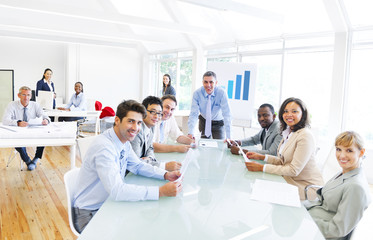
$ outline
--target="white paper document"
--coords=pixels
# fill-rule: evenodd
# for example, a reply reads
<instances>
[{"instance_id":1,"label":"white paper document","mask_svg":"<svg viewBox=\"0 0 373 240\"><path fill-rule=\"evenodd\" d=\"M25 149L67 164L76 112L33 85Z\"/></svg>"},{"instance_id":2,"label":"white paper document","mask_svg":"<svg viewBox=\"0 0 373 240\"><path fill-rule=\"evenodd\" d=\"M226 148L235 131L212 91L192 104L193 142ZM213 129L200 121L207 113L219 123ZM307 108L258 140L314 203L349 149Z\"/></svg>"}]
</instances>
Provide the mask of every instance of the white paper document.
<instances>
[{"instance_id":1,"label":"white paper document","mask_svg":"<svg viewBox=\"0 0 373 240\"><path fill-rule=\"evenodd\" d=\"M260 201L273 203L288 206L297 207L301 207L298 190L296 186L290 184L270 181L258 179L256 179L251 196L251 199Z\"/></svg>"},{"instance_id":2,"label":"white paper document","mask_svg":"<svg viewBox=\"0 0 373 240\"><path fill-rule=\"evenodd\" d=\"M216 141L212 141L200 140L199 142L199 146L205 147L209 147L218 148L218 143Z\"/></svg>"},{"instance_id":3,"label":"white paper document","mask_svg":"<svg viewBox=\"0 0 373 240\"><path fill-rule=\"evenodd\" d=\"M41 116L40 118L30 119L28 122L28 123L30 126L37 125L42 125L43 118L42 120Z\"/></svg>"},{"instance_id":4,"label":"white paper document","mask_svg":"<svg viewBox=\"0 0 373 240\"><path fill-rule=\"evenodd\" d=\"M194 155L192 149L189 149L185 158L182 162L182 165L180 169L180 173L181 173L180 177L176 180L174 181L177 182L178 182L182 180L185 173L187 169L189 164L192 160Z\"/></svg>"}]
</instances>

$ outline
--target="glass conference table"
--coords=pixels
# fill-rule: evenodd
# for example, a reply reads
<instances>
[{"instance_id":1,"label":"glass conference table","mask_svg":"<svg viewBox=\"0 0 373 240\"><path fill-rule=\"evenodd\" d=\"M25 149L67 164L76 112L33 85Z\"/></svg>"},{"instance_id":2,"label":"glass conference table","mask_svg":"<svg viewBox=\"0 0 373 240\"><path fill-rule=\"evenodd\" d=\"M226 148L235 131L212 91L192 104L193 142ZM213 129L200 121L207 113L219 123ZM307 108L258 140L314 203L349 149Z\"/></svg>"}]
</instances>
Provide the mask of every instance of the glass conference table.
<instances>
[{"instance_id":1,"label":"glass conference table","mask_svg":"<svg viewBox=\"0 0 373 240\"><path fill-rule=\"evenodd\" d=\"M218 141L218 148L202 147L193 150L194 157L185 173L183 183L183 191L176 197L164 197L157 201L125 202L115 202L109 199L104 204L84 230L78 239L147 239L176 239L180 240L187 239L211 239L215 240L222 239L266 239L270 240L281 239L324 239L318 228L304 207L298 208L279 205L251 200L250 196L255 179L261 179L280 182L285 182L281 176L263 173L246 171L242 156L231 155L230 151L222 141ZM166 181L152 179L130 174L126 178L126 183L162 186ZM156 154L157 159L164 161L182 161L187 154L175 153Z\"/></svg>"}]
</instances>

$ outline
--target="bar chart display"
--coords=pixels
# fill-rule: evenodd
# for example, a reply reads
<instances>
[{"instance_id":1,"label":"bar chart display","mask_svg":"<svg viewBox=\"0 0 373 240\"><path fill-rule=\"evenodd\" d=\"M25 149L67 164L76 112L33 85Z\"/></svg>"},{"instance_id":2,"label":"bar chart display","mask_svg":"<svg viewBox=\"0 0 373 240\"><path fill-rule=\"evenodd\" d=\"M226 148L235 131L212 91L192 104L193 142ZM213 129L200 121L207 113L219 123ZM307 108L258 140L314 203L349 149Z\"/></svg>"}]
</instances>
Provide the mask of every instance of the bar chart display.
<instances>
[{"instance_id":1,"label":"bar chart display","mask_svg":"<svg viewBox=\"0 0 373 240\"><path fill-rule=\"evenodd\" d=\"M217 86L225 89L231 113L232 119L238 120L251 121L253 114L255 114L254 108L255 92L256 75L257 71L257 65L254 63L242 63L220 62L208 62L208 70L214 71L217 76Z\"/></svg>"},{"instance_id":2,"label":"bar chart display","mask_svg":"<svg viewBox=\"0 0 373 240\"><path fill-rule=\"evenodd\" d=\"M247 101L249 100L250 80L250 71L245 71L244 74L244 80L242 83L242 75L237 74L236 77L235 81L233 80L228 80L228 86L227 90L228 98L230 99L243 100ZM234 99L233 96L233 92L234 88L235 90ZM241 92L242 94L242 99L241 96Z\"/></svg>"}]
</instances>

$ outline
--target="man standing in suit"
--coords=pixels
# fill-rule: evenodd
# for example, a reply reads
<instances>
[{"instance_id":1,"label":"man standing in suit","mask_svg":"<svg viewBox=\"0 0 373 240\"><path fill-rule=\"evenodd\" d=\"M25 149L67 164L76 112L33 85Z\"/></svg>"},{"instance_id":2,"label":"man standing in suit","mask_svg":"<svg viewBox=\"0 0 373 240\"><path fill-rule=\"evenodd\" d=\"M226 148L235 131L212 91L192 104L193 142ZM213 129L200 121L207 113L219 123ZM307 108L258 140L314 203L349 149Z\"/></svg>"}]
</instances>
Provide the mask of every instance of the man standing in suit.
<instances>
[{"instance_id":1,"label":"man standing in suit","mask_svg":"<svg viewBox=\"0 0 373 240\"><path fill-rule=\"evenodd\" d=\"M193 138L194 130L198 118L199 120L199 130L201 133L201 138L208 138L221 139L230 138L231 132L231 114L227 94L223 88L217 86L216 73L209 71L203 75L203 86L194 92L188 124L189 132L188 137Z\"/></svg>"},{"instance_id":2,"label":"man standing in suit","mask_svg":"<svg viewBox=\"0 0 373 240\"><path fill-rule=\"evenodd\" d=\"M42 125L46 125L50 122L50 118L44 114L42 109L38 103L30 101L31 97L31 90L28 86L24 86L19 89L18 96L20 100L18 101L14 101L9 103L4 113L2 121L4 125L12 126L25 127L29 125L28 121L32 119L38 118L42 118L41 123ZM31 171L35 169L37 163L42 157L43 152L44 148L39 146L36 150L35 156L32 161L28 155L25 147L21 147L15 148L20 154L21 158L27 165L28 170Z\"/></svg>"},{"instance_id":3,"label":"man standing in suit","mask_svg":"<svg viewBox=\"0 0 373 240\"><path fill-rule=\"evenodd\" d=\"M281 134L279 132L279 122L275 120L276 116L273 106L269 104L262 104L258 110L258 121L262 128L259 133L251 137L241 140L231 141L227 141L227 145L231 148L231 152L234 154L239 154L239 149L237 146L237 144L241 146L251 146L259 144L263 145L262 146L262 150L253 150L256 152L263 154L267 154L276 156L278 146L282 138ZM247 150L243 149L246 154Z\"/></svg>"},{"instance_id":4,"label":"man standing in suit","mask_svg":"<svg viewBox=\"0 0 373 240\"><path fill-rule=\"evenodd\" d=\"M166 163L157 161L154 154L153 141L154 127L158 122L162 116L162 104L161 100L157 97L153 96L148 96L143 100L142 105L146 108L147 114L142 123L141 129L133 141L130 142L134 151L138 157L140 157L142 161L169 171L179 170L181 166L181 163L174 161L168 162Z\"/></svg>"}]
</instances>

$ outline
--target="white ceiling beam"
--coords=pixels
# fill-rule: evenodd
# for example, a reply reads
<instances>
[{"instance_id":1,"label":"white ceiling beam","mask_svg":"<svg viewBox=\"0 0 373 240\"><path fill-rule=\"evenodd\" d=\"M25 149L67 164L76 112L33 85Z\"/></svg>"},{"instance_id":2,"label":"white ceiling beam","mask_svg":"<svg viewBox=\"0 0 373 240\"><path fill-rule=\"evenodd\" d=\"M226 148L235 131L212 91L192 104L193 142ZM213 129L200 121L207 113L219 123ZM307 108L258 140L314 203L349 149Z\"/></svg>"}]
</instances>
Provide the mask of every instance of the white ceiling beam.
<instances>
[{"instance_id":1,"label":"white ceiling beam","mask_svg":"<svg viewBox=\"0 0 373 240\"><path fill-rule=\"evenodd\" d=\"M127 48L137 48L138 44L135 42L130 43L122 41L117 41L113 39L93 39L89 37L84 37L68 36L65 34L60 34L62 35L56 34L52 35L49 33L38 33L27 31L16 31L12 30L0 29L0 36L13 37L27 39L41 40L57 42L68 43L74 43L89 44L98 45L111 46Z\"/></svg>"},{"instance_id":2,"label":"white ceiling beam","mask_svg":"<svg viewBox=\"0 0 373 240\"><path fill-rule=\"evenodd\" d=\"M340 4L338 0L323 0L326 11L328 15L330 21L333 27L334 32L344 32L348 31L348 25L345 18L343 11Z\"/></svg>"},{"instance_id":3,"label":"white ceiling beam","mask_svg":"<svg viewBox=\"0 0 373 240\"><path fill-rule=\"evenodd\" d=\"M126 25L135 25L145 27L158 29L164 31L168 31L185 33L194 34L210 34L210 30L205 28L192 26L181 24L144 18L119 14L117 14L94 11L86 9L68 7L64 5L54 4L46 4L43 2L36 0L29 0L25 1L21 0L2 0L0 3L0 7L9 8L14 8L26 11L36 12L53 16L54 15L62 16L71 18L91 20L92 21L103 22Z\"/></svg>"},{"instance_id":4,"label":"white ceiling beam","mask_svg":"<svg viewBox=\"0 0 373 240\"><path fill-rule=\"evenodd\" d=\"M186 2L192 4L201 6L222 11L232 11L259 18L266 20L282 23L284 20L284 16L278 13L271 11L250 6L230 0L217 0L213 1L209 0L178 0L181 1Z\"/></svg>"}]
</instances>

